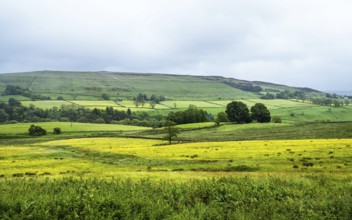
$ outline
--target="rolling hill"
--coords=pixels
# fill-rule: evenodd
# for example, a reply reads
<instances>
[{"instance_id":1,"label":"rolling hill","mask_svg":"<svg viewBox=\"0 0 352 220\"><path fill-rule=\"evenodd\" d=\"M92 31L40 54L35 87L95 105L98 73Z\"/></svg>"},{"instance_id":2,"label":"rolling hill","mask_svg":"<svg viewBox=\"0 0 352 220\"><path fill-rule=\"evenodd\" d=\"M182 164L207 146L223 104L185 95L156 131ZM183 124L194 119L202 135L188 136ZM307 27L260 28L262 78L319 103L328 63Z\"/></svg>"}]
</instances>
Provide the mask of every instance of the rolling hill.
<instances>
[{"instance_id":1,"label":"rolling hill","mask_svg":"<svg viewBox=\"0 0 352 220\"><path fill-rule=\"evenodd\" d=\"M51 99L56 99L59 95L68 100L100 100L102 93L108 93L112 98L131 99L139 93L143 93L149 96L153 94L165 96L168 100L208 100L231 99L253 99L258 98L266 92L278 92L286 90L293 92L297 91L306 93L311 96L323 95L323 93L309 88L299 88L265 82L251 81L247 81L216 76L201 76L181 75L142 73L102 72L71 72L49 71L39 71L35 72L31 72L4 74L0 74L0 93L5 90L7 85L13 85L28 89L33 93L51 97ZM20 100L26 100L26 97L19 97ZM6 100L6 96L2 98Z\"/></svg>"}]
</instances>

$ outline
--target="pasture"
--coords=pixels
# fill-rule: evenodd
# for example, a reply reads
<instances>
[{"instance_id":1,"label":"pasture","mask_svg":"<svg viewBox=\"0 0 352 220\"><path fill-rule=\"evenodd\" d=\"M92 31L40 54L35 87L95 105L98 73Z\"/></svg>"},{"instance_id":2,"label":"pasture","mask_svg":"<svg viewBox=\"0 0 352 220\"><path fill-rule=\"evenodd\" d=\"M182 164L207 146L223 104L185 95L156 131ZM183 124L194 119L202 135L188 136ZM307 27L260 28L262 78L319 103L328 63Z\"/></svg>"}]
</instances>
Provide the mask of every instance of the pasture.
<instances>
[{"instance_id":1,"label":"pasture","mask_svg":"<svg viewBox=\"0 0 352 220\"><path fill-rule=\"evenodd\" d=\"M149 96L153 94L162 95L170 99L177 100L185 99L190 100L212 100L220 98L225 99L230 99L234 97L243 98L258 98L260 95L237 89L216 81L202 77L192 76L182 76L159 74L143 74L123 73L101 72L58 72L52 71L46 72L39 72L8 74L2 74L0 77L0 89L2 90L7 85L17 85L23 88L29 88L33 93L51 96L54 100L57 96L61 96L66 99L89 100L100 100L102 93L108 93L113 98L131 99L141 92L145 93Z\"/></svg>"},{"instance_id":2,"label":"pasture","mask_svg":"<svg viewBox=\"0 0 352 220\"><path fill-rule=\"evenodd\" d=\"M65 105L104 109L108 106L118 110L146 111L151 114L167 115L171 111L180 111L194 105L214 115L225 110L227 104L234 100L243 102L250 107L256 103L265 103L273 116L281 116L282 123L257 123L243 124L221 123L219 127L212 122L176 125L180 132L170 145L164 138L166 133L164 128L152 128L111 124L101 124L57 122L19 123L9 119L10 124L0 124L0 219L260 219L352 219L352 150L352 105L339 107L315 105L295 100L264 100L259 98L264 92L251 92L237 89L236 83L247 83L260 86L269 91L307 91L303 89L259 82L255 83L216 77L178 76L174 75L97 72L43 72L4 74L0 75L0 91L4 90L7 85L18 85L29 90L34 94L50 96L52 100L32 101L29 97L0 95L0 101L5 102L11 97L18 99L26 106L34 105L39 108L48 109ZM139 94L165 96L166 100L157 104L153 110L148 102L137 107L132 99ZM47 130L47 136L30 137L27 130L32 123ZM325 93L307 93L311 97L325 97ZM111 100L102 100L102 93L110 94ZM53 134L53 128L61 128L62 134ZM65 100L55 100L61 95Z\"/></svg>"},{"instance_id":3,"label":"pasture","mask_svg":"<svg viewBox=\"0 0 352 220\"><path fill-rule=\"evenodd\" d=\"M202 219L207 218L222 219L227 218L254 219L258 216L268 219L277 218L286 219L328 218L351 219L352 190L350 182L352 173L350 123L336 123L334 128L325 123L314 125L318 133L312 134L313 139L307 139L289 131L297 130L297 126L302 127L304 132L315 129L295 124L255 124L241 125L225 124L215 128L212 123L191 124L178 126L181 130L180 138L187 138L193 141L168 145L162 139L162 129L152 129L132 126L73 123L46 122L37 124L50 131L55 127L61 127L63 133L59 135L50 134L42 137L31 138L26 134L30 123L0 125L0 190L3 194L0 198L0 217L5 219L28 218L48 219L57 218L76 218L167 219ZM264 136L284 140L224 141L228 139L260 137L264 130ZM328 134L337 137L339 133L345 135L339 139L333 138L318 138ZM279 132L286 134L280 137Z\"/></svg>"},{"instance_id":4,"label":"pasture","mask_svg":"<svg viewBox=\"0 0 352 220\"><path fill-rule=\"evenodd\" d=\"M187 109L190 105L194 105L214 115L220 112L225 112L227 104L231 102L231 100L196 101L187 101L181 100L169 101L165 101L155 105L154 110L147 101L143 106L136 107L133 100L125 100L117 102L106 100L102 101L92 100L45 100L43 101L22 101L23 105L28 106L33 105L39 108L48 109L55 107L59 107L63 105L73 105L93 109L93 108L104 109L107 107L112 107L117 110L125 111L129 108L133 111L146 111L152 114L156 113L166 115L171 111L178 111ZM322 122L345 121L352 121L352 106L335 107L329 106L321 106L293 100L281 100L277 99L273 100L251 99L240 99L234 101L240 101L245 103L249 108L256 103L261 103L265 104L271 113L272 116L279 116L283 121L288 123L305 122Z\"/></svg>"}]
</instances>

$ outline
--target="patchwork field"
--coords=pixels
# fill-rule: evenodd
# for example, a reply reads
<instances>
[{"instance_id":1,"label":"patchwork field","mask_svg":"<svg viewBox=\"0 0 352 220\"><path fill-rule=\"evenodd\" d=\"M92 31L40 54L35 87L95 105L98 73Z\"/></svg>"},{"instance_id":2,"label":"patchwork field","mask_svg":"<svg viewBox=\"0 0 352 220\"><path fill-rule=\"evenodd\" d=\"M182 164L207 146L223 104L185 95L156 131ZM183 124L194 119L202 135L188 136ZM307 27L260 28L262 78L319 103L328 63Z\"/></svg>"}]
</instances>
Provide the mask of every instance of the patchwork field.
<instances>
[{"instance_id":1,"label":"patchwork field","mask_svg":"<svg viewBox=\"0 0 352 220\"><path fill-rule=\"evenodd\" d=\"M22 101L23 105L28 106L32 105L44 109L49 109L55 107L59 108L63 105L73 105L93 109L93 108L104 109L107 107L112 107L117 110L125 111L129 108L133 111L147 111L151 113L156 113L166 115L171 111L178 111L187 109L190 105L194 105L214 115L220 112L225 112L227 104L231 102L231 100L202 101L182 101L178 100L172 101L165 101L155 105L153 110L148 102L141 106L136 107L133 100L125 100L117 102L112 101L66 100L68 101L50 100L46 100L44 101ZM352 106L335 107L314 105L306 102L301 102L293 100L279 100L245 99L235 100L236 101L240 101L245 103L249 108L256 103L261 103L265 104L273 116L279 116L285 122L298 122L335 121L352 121Z\"/></svg>"}]
</instances>

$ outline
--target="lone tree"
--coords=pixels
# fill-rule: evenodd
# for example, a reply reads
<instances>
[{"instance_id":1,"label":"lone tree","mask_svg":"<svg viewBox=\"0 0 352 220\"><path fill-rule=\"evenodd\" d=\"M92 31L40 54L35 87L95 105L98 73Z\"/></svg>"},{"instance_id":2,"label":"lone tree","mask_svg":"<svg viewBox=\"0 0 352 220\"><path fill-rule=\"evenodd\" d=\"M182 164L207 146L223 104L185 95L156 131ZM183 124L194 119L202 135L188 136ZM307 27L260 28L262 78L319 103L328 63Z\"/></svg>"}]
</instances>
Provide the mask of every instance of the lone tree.
<instances>
[{"instance_id":1,"label":"lone tree","mask_svg":"<svg viewBox=\"0 0 352 220\"><path fill-rule=\"evenodd\" d=\"M34 136L39 136L46 135L46 130L39 126L36 126L32 124L29 129L28 132L29 130L29 135Z\"/></svg>"},{"instance_id":2,"label":"lone tree","mask_svg":"<svg viewBox=\"0 0 352 220\"><path fill-rule=\"evenodd\" d=\"M251 122L251 119L247 105L242 102L234 101L227 105L226 112L228 118L230 122L233 122L241 124Z\"/></svg>"},{"instance_id":3,"label":"lone tree","mask_svg":"<svg viewBox=\"0 0 352 220\"><path fill-rule=\"evenodd\" d=\"M256 103L255 105L251 107L250 112L251 110L251 118L256 121L260 123L267 123L271 121L271 116L269 111L265 105L261 103Z\"/></svg>"},{"instance_id":4,"label":"lone tree","mask_svg":"<svg viewBox=\"0 0 352 220\"><path fill-rule=\"evenodd\" d=\"M130 119L131 117L132 112L130 108L127 109L127 114Z\"/></svg>"},{"instance_id":5,"label":"lone tree","mask_svg":"<svg viewBox=\"0 0 352 220\"><path fill-rule=\"evenodd\" d=\"M164 130L166 134L164 137L164 139L168 140L170 145L172 142L173 138L177 138L177 137L179 133L179 129L175 127L176 124L172 121L168 121L170 120L166 121L164 127L165 125L165 129Z\"/></svg>"},{"instance_id":6,"label":"lone tree","mask_svg":"<svg viewBox=\"0 0 352 220\"><path fill-rule=\"evenodd\" d=\"M104 93L101 95L104 100L110 100L110 96L106 93Z\"/></svg>"}]
</instances>

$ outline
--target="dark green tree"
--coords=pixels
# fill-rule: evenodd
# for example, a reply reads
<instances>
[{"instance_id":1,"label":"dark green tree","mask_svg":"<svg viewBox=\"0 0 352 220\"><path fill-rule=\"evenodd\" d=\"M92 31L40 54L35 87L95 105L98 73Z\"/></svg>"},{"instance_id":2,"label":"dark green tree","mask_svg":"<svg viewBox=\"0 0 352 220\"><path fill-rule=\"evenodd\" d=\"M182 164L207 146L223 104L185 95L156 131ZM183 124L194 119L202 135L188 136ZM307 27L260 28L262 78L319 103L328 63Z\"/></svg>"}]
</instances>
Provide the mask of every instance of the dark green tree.
<instances>
[{"instance_id":1,"label":"dark green tree","mask_svg":"<svg viewBox=\"0 0 352 220\"><path fill-rule=\"evenodd\" d=\"M219 126L221 122L229 122L229 120L225 112L219 112L216 117L214 121L216 126Z\"/></svg>"},{"instance_id":2,"label":"dark green tree","mask_svg":"<svg viewBox=\"0 0 352 220\"><path fill-rule=\"evenodd\" d=\"M271 116L269 111L265 105L261 103L256 103L255 105L251 107L250 112L251 110L251 118L256 121L260 123L267 123L271 121Z\"/></svg>"},{"instance_id":3,"label":"dark green tree","mask_svg":"<svg viewBox=\"0 0 352 220\"><path fill-rule=\"evenodd\" d=\"M242 102L237 101L233 101L227 105L226 112L228 118L230 122L233 122L241 124L251 122L251 118L249 112L249 110L246 104Z\"/></svg>"},{"instance_id":4,"label":"dark green tree","mask_svg":"<svg viewBox=\"0 0 352 220\"><path fill-rule=\"evenodd\" d=\"M156 102L154 101L150 101L149 103L151 108L154 109L156 104Z\"/></svg>"},{"instance_id":5,"label":"dark green tree","mask_svg":"<svg viewBox=\"0 0 352 220\"><path fill-rule=\"evenodd\" d=\"M132 112L130 108L127 109L127 114L130 119Z\"/></svg>"},{"instance_id":6,"label":"dark green tree","mask_svg":"<svg viewBox=\"0 0 352 220\"><path fill-rule=\"evenodd\" d=\"M110 100L110 96L106 93L104 93L101 95L104 100Z\"/></svg>"},{"instance_id":7,"label":"dark green tree","mask_svg":"<svg viewBox=\"0 0 352 220\"><path fill-rule=\"evenodd\" d=\"M61 128L57 127L53 129L53 134L61 134Z\"/></svg>"},{"instance_id":8,"label":"dark green tree","mask_svg":"<svg viewBox=\"0 0 352 220\"><path fill-rule=\"evenodd\" d=\"M29 130L29 135L34 136L39 136L46 135L46 130L39 126L36 126L32 124L29 129L28 132Z\"/></svg>"},{"instance_id":9,"label":"dark green tree","mask_svg":"<svg viewBox=\"0 0 352 220\"><path fill-rule=\"evenodd\" d=\"M9 106L20 106L21 104L22 103L14 98L9 98L8 102Z\"/></svg>"},{"instance_id":10,"label":"dark green tree","mask_svg":"<svg viewBox=\"0 0 352 220\"><path fill-rule=\"evenodd\" d=\"M179 129L175 127L175 123L172 121L167 120L164 125L165 127L165 129L164 130L166 134L165 133L164 139L168 140L169 142L169 144L171 144L173 139L177 137L179 133Z\"/></svg>"},{"instance_id":11,"label":"dark green tree","mask_svg":"<svg viewBox=\"0 0 352 220\"><path fill-rule=\"evenodd\" d=\"M5 122L8 120L8 116L10 116L2 109L0 109L0 123Z\"/></svg>"},{"instance_id":12,"label":"dark green tree","mask_svg":"<svg viewBox=\"0 0 352 220\"><path fill-rule=\"evenodd\" d=\"M219 112L217 115L217 119L221 122L229 122L229 120L225 112Z\"/></svg>"}]
</instances>

